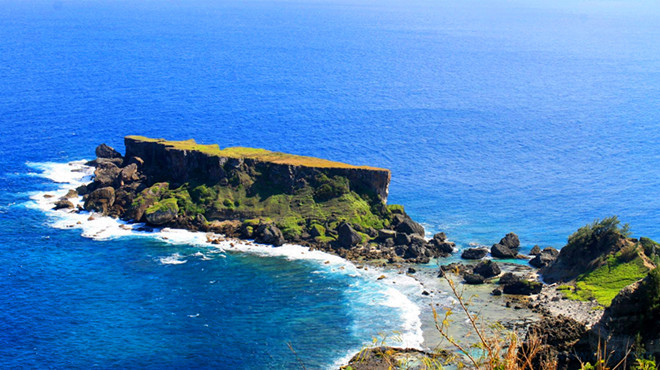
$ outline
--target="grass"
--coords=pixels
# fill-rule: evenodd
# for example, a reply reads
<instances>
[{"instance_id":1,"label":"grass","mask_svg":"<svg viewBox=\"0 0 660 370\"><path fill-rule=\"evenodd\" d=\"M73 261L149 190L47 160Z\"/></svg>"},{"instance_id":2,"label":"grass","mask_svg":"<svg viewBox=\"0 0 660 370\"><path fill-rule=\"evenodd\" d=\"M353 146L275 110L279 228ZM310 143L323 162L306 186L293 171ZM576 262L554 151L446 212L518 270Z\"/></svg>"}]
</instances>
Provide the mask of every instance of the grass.
<instances>
[{"instance_id":1,"label":"grass","mask_svg":"<svg viewBox=\"0 0 660 370\"><path fill-rule=\"evenodd\" d=\"M160 143L172 148L191 151L196 151L215 156L233 158L248 158L264 162L308 167L366 169L380 171L390 171L385 169L367 166L356 166L344 163L327 160L319 158L269 151L264 149L241 147L231 147L222 149L216 144L207 145L199 144L193 139L182 141L169 141L162 139L157 139L140 136L127 136L127 138L137 141Z\"/></svg>"},{"instance_id":2,"label":"grass","mask_svg":"<svg viewBox=\"0 0 660 370\"><path fill-rule=\"evenodd\" d=\"M648 274L649 270L644 264L642 258L638 256L628 261L622 260L620 253L617 256L610 256L605 264L597 268L592 271L579 276L576 281L574 286L563 285L558 288L562 291L564 295L570 299L586 301L594 299L600 304L607 307L611 304L612 300L619 292L623 288L644 277Z\"/></svg>"}]
</instances>

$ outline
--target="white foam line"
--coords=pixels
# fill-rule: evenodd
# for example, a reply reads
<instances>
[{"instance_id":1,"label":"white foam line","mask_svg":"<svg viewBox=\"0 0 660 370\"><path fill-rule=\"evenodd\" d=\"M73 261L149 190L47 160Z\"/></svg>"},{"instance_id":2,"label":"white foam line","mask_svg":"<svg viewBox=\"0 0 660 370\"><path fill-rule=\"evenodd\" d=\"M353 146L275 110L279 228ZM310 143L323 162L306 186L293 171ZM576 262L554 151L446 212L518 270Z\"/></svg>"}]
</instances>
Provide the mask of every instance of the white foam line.
<instances>
[{"instance_id":1,"label":"white foam line","mask_svg":"<svg viewBox=\"0 0 660 370\"><path fill-rule=\"evenodd\" d=\"M208 248L208 254L218 255L224 257L223 253L229 251L272 257L280 257L292 260L305 260L314 261L319 267L319 273L337 273L368 282L368 287L379 291L378 299L370 296L374 304L390 307L400 312L400 342L388 343L388 345L398 345L403 347L422 348L423 338L419 307L408 296L420 296L422 285L411 277L394 272L376 268L360 269L353 263L338 256L299 245L287 244L277 247L239 240L223 239L217 244L213 244L208 241L208 233L169 228L157 229L148 228L143 224L130 223L98 214L71 210L53 211L54 204L70 190L91 181L93 168L85 165L86 161L82 160L68 163L27 163L30 167L41 171L37 176L45 177L61 185L56 190L32 193L27 206L44 212L52 219L51 226L60 229L80 229L82 236L96 240L107 240L130 236L147 237L178 245L190 245ZM158 258L160 263L170 265L187 263L186 256L175 254ZM356 348L335 362L332 366L344 364L362 348ZM69 199L75 206L82 205L82 196ZM204 259L212 259L202 252L196 252L193 256ZM376 281L382 274L386 277ZM370 343L366 337L365 345ZM222 236L213 234L213 238Z\"/></svg>"}]
</instances>

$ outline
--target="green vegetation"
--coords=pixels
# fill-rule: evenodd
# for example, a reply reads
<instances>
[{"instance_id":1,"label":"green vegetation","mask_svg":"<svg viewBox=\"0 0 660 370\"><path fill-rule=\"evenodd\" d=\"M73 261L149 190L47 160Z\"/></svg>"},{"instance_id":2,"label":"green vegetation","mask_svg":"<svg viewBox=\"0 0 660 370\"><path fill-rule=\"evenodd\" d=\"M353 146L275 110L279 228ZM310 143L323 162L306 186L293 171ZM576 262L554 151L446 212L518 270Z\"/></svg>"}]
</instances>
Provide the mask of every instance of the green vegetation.
<instances>
[{"instance_id":1,"label":"green vegetation","mask_svg":"<svg viewBox=\"0 0 660 370\"><path fill-rule=\"evenodd\" d=\"M170 211L176 214L179 210L177 203L177 198L167 198L159 201L153 204L153 205L146 209L146 214L151 214L160 211Z\"/></svg>"},{"instance_id":2,"label":"green vegetation","mask_svg":"<svg viewBox=\"0 0 660 370\"><path fill-rule=\"evenodd\" d=\"M604 306L609 306L612 300L619 292L622 288L635 282L646 276L649 270L645 265L643 259L639 254L641 251L636 245L632 245L624 248L614 255L609 255L605 264L593 270L579 276L576 280L574 286L566 285L562 285L560 290L570 299L579 300L590 300L594 299L600 304Z\"/></svg>"},{"instance_id":3,"label":"green vegetation","mask_svg":"<svg viewBox=\"0 0 660 370\"><path fill-rule=\"evenodd\" d=\"M313 157L301 156L286 153L276 152L272 152L264 149L240 147L233 147L222 149L216 144L208 145L199 144L193 139L182 141L169 141L162 139L154 139L141 136L126 136L129 139L146 142L157 142L176 149L192 151L198 151L209 155L232 158L249 158L265 162L284 164L309 167L330 168L356 168L387 171L388 170L366 166L355 166L343 163Z\"/></svg>"},{"instance_id":4,"label":"green vegetation","mask_svg":"<svg viewBox=\"0 0 660 370\"><path fill-rule=\"evenodd\" d=\"M600 220L596 220L591 224L586 225L580 228L568 238L568 244L563 248L573 248L591 245L595 243L609 244L622 237L625 238L630 235L629 226L627 223L620 227L620 222L617 216L613 216Z\"/></svg>"}]
</instances>

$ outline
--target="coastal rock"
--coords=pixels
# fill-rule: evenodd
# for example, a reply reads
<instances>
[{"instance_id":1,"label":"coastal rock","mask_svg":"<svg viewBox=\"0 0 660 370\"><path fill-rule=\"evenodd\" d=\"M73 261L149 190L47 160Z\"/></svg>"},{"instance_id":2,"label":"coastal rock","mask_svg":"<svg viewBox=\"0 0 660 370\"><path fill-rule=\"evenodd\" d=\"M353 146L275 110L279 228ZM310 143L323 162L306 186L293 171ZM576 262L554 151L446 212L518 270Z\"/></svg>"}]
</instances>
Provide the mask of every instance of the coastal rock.
<instances>
[{"instance_id":1,"label":"coastal rock","mask_svg":"<svg viewBox=\"0 0 660 370\"><path fill-rule=\"evenodd\" d=\"M443 232L439 232L434 235L432 240L436 240L440 243L445 242L446 240L446 234Z\"/></svg>"},{"instance_id":2,"label":"coastal rock","mask_svg":"<svg viewBox=\"0 0 660 370\"><path fill-rule=\"evenodd\" d=\"M115 192L114 188L110 187L104 187L95 190L88 195L85 201L84 207L86 210L107 213L108 209L114 204L115 198Z\"/></svg>"},{"instance_id":3,"label":"coastal rock","mask_svg":"<svg viewBox=\"0 0 660 370\"><path fill-rule=\"evenodd\" d=\"M483 248L469 248L465 250L464 250L461 256L461 258L466 259L481 259L485 257L488 253L488 250Z\"/></svg>"},{"instance_id":4,"label":"coastal rock","mask_svg":"<svg viewBox=\"0 0 660 370\"><path fill-rule=\"evenodd\" d=\"M143 164L144 166L144 161L143 159L139 157L133 156L134 157L130 157L127 162L127 165L135 164L138 169L142 168Z\"/></svg>"},{"instance_id":5,"label":"coastal rock","mask_svg":"<svg viewBox=\"0 0 660 370\"><path fill-rule=\"evenodd\" d=\"M586 337L587 331L585 325L565 316L560 315L557 317L544 317L540 322L530 325L525 341L522 346L522 352L529 352L530 341L532 337L538 338L540 342L540 347L535 356L531 358L532 366L535 369L540 369L545 367L544 365L556 361L557 369L578 369L582 367L579 359L575 354L580 353L586 357L591 357L591 352L588 346Z\"/></svg>"},{"instance_id":6,"label":"coastal rock","mask_svg":"<svg viewBox=\"0 0 660 370\"><path fill-rule=\"evenodd\" d=\"M505 294L522 295L529 295L541 293L542 285L540 282L525 280L518 280L504 285L502 290Z\"/></svg>"},{"instance_id":7,"label":"coastal rock","mask_svg":"<svg viewBox=\"0 0 660 370\"><path fill-rule=\"evenodd\" d=\"M122 158L122 155L113 148L105 144L101 144L95 149L95 153L98 158L110 158L108 159L117 158Z\"/></svg>"},{"instance_id":8,"label":"coastal rock","mask_svg":"<svg viewBox=\"0 0 660 370\"><path fill-rule=\"evenodd\" d=\"M485 280L484 277L478 274L471 273L467 273L462 276L467 284L475 285L479 284L483 284Z\"/></svg>"},{"instance_id":9,"label":"coastal rock","mask_svg":"<svg viewBox=\"0 0 660 370\"><path fill-rule=\"evenodd\" d=\"M352 228L350 224L344 222L338 226L337 230L338 234L338 238L337 240L340 246L344 248L349 248L360 243L361 239L360 234Z\"/></svg>"},{"instance_id":10,"label":"coastal rock","mask_svg":"<svg viewBox=\"0 0 660 370\"><path fill-rule=\"evenodd\" d=\"M158 226L164 225L175 219L177 215L177 211L170 208L161 209L150 212L145 213L145 217L148 224Z\"/></svg>"},{"instance_id":11,"label":"coastal rock","mask_svg":"<svg viewBox=\"0 0 660 370\"><path fill-rule=\"evenodd\" d=\"M126 182L138 180L137 172L138 166L134 163L132 163L121 169L120 174L122 181Z\"/></svg>"},{"instance_id":12,"label":"coastal rock","mask_svg":"<svg viewBox=\"0 0 660 370\"><path fill-rule=\"evenodd\" d=\"M72 189L70 189L64 197L64 198L69 199L73 198L77 198L79 194L78 193L76 190Z\"/></svg>"},{"instance_id":13,"label":"coastal rock","mask_svg":"<svg viewBox=\"0 0 660 370\"><path fill-rule=\"evenodd\" d=\"M542 252L537 255L529 262L531 266L538 268L542 268L549 265L555 261L559 253L557 250L551 247L547 247Z\"/></svg>"},{"instance_id":14,"label":"coastal rock","mask_svg":"<svg viewBox=\"0 0 660 370\"><path fill-rule=\"evenodd\" d=\"M508 272L503 274L500 278L498 282L498 284L504 285L513 283L521 280L521 278L517 276L510 272Z\"/></svg>"},{"instance_id":15,"label":"coastal rock","mask_svg":"<svg viewBox=\"0 0 660 370\"><path fill-rule=\"evenodd\" d=\"M469 271L469 268L465 265L461 263L450 263L452 264L444 265L439 267L439 272L438 277L442 277L446 273L452 273L458 275L462 275Z\"/></svg>"},{"instance_id":16,"label":"coastal rock","mask_svg":"<svg viewBox=\"0 0 660 370\"><path fill-rule=\"evenodd\" d=\"M517 255L517 251L513 250L505 245L501 244L496 244L491 247L491 255L496 258L500 258L504 259L513 258Z\"/></svg>"},{"instance_id":17,"label":"coastal rock","mask_svg":"<svg viewBox=\"0 0 660 370\"><path fill-rule=\"evenodd\" d=\"M482 276L485 278L488 278L499 275L501 271L500 267L494 262L489 260L487 261L483 261L479 263L473 268L473 272Z\"/></svg>"},{"instance_id":18,"label":"coastal rock","mask_svg":"<svg viewBox=\"0 0 660 370\"><path fill-rule=\"evenodd\" d=\"M398 231L395 235L394 241L396 245L410 245L411 243L411 239L410 235L403 233L399 233Z\"/></svg>"},{"instance_id":19,"label":"coastal rock","mask_svg":"<svg viewBox=\"0 0 660 370\"><path fill-rule=\"evenodd\" d=\"M388 370L393 368L392 364L406 364L406 369L415 370L419 370L427 368L424 363L444 363L445 359L450 356L449 352L442 350L429 353L415 349L408 348L382 347L368 347L353 356L347 365L341 367L340 370Z\"/></svg>"},{"instance_id":20,"label":"coastal rock","mask_svg":"<svg viewBox=\"0 0 660 370\"><path fill-rule=\"evenodd\" d=\"M423 246L427 244L426 240L422 237L416 234L412 234L411 236L410 234L410 242L412 245Z\"/></svg>"},{"instance_id":21,"label":"coastal rock","mask_svg":"<svg viewBox=\"0 0 660 370\"><path fill-rule=\"evenodd\" d=\"M56 202L53 209L57 210L62 209L70 209L74 208L74 207L73 203L66 199L61 199Z\"/></svg>"},{"instance_id":22,"label":"coastal rock","mask_svg":"<svg viewBox=\"0 0 660 370\"><path fill-rule=\"evenodd\" d=\"M276 246L280 246L285 243L285 239L280 229L272 224L261 224L257 229L255 235L256 235L255 240L256 242L266 244L270 244Z\"/></svg>"},{"instance_id":23,"label":"coastal rock","mask_svg":"<svg viewBox=\"0 0 660 370\"><path fill-rule=\"evenodd\" d=\"M381 229L379 230L378 231L378 240L383 241L387 240L388 239L392 239L395 237L396 233L394 230L385 229Z\"/></svg>"},{"instance_id":24,"label":"coastal rock","mask_svg":"<svg viewBox=\"0 0 660 370\"><path fill-rule=\"evenodd\" d=\"M538 245L534 245L530 251L530 253L529 254L533 256L539 255L541 253L541 249Z\"/></svg>"},{"instance_id":25,"label":"coastal rock","mask_svg":"<svg viewBox=\"0 0 660 370\"><path fill-rule=\"evenodd\" d=\"M112 185L120 174L120 170L115 164L111 163L106 163L97 167L94 173L95 177L94 181L97 187L103 187Z\"/></svg>"},{"instance_id":26,"label":"coastal rock","mask_svg":"<svg viewBox=\"0 0 660 370\"><path fill-rule=\"evenodd\" d=\"M511 249L515 249L519 248L520 244L520 242L518 236L514 233L509 233L503 238L502 238L498 244L500 244Z\"/></svg>"},{"instance_id":27,"label":"coastal rock","mask_svg":"<svg viewBox=\"0 0 660 370\"><path fill-rule=\"evenodd\" d=\"M409 218L410 217L405 217L402 222L397 225L395 229L398 233L409 234L407 235L415 234L424 237L425 233L423 226Z\"/></svg>"}]
</instances>

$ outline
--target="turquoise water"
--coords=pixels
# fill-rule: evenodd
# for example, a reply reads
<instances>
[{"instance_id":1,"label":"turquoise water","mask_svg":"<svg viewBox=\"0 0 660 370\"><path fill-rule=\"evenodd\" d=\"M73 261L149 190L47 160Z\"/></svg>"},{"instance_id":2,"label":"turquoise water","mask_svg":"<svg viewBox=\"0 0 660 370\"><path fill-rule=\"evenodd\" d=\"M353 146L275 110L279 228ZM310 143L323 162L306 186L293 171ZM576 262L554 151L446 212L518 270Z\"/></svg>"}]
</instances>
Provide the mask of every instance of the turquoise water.
<instances>
[{"instance_id":1,"label":"turquoise water","mask_svg":"<svg viewBox=\"0 0 660 370\"><path fill-rule=\"evenodd\" d=\"M431 232L444 231L460 245L496 243L509 230L518 233L524 249L536 244L561 247L570 233L588 221L614 214L631 224L634 235L659 239L660 186L660 7L656 1L269 1L109 2L0 0L0 283L6 293L0 300L0 366L61 367L293 367L299 363L286 342L309 368L328 366L381 331L403 330L399 322L411 306L400 297L399 309L384 305L391 297L367 275L355 277L315 260L240 252L210 253L206 246L133 235L103 241L83 236L85 230L54 225L58 218L35 208L31 194L56 188L50 179L37 176L52 164L93 157L93 148L102 141L123 151L122 136L132 134L264 148L392 169L389 203L400 203Z\"/></svg>"}]
</instances>

